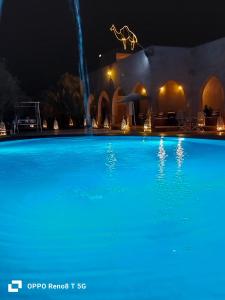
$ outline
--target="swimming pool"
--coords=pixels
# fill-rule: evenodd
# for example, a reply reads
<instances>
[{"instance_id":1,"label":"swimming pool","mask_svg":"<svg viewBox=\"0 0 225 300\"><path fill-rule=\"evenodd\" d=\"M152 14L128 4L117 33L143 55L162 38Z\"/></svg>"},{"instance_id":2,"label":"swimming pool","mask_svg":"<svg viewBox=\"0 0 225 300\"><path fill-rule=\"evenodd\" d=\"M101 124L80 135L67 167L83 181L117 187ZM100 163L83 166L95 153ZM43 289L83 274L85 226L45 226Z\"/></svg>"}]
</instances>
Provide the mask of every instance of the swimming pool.
<instances>
[{"instance_id":1,"label":"swimming pool","mask_svg":"<svg viewBox=\"0 0 225 300\"><path fill-rule=\"evenodd\" d=\"M0 143L0 293L2 299L63 300L71 299L98 300L208 300L225 299L225 141L172 138L142 137L76 137L14 141ZM50 283L63 284L72 282L86 284L88 288L79 290L28 290L27 283ZM14 279L23 280L23 289L16 295L8 294L6 285Z\"/></svg>"}]
</instances>

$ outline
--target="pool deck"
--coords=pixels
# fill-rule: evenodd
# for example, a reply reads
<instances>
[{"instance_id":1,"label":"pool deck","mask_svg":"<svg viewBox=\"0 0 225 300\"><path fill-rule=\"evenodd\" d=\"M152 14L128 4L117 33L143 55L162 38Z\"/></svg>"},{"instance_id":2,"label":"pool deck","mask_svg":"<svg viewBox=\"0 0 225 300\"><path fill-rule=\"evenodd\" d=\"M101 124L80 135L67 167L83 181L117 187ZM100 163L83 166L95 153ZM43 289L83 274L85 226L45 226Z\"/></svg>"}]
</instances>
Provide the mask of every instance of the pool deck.
<instances>
[{"instance_id":1,"label":"pool deck","mask_svg":"<svg viewBox=\"0 0 225 300\"><path fill-rule=\"evenodd\" d=\"M84 136L154 136L177 137L201 138L218 139L225 140L225 132L221 133L214 131L202 131L204 132L196 131L189 132L177 131L170 131L160 132L144 133L140 127L135 129L125 133L119 130L95 129L82 129L60 130L54 130L39 132L24 132L19 134L8 136L0 136L0 142L3 141L17 140L28 139L38 138L61 137Z\"/></svg>"}]
</instances>

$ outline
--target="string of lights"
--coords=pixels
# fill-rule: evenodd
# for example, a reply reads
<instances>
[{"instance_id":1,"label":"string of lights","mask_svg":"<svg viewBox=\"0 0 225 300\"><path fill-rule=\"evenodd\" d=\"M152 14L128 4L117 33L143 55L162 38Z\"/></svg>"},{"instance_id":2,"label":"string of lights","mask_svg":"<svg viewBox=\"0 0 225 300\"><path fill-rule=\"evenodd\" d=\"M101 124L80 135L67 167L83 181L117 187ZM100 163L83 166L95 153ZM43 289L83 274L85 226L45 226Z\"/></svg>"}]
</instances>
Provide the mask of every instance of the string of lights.
<instances>
[{"instance_id":1,"label":"string of lights","mask_svg":"<svg viewBox=\"0 0 225 300\"><path fill-rule=\"evenodd\" d=\"M118 32L115 25L112 25L110 29L115 35L116 39L123 43L124 50L127 50L127 44L130 43L131 50L133 51L135 48L135 46L139 44L138 41L138 39L134 32L131 31L127 25L123 26Z\"/></svg>"}]
</instances>

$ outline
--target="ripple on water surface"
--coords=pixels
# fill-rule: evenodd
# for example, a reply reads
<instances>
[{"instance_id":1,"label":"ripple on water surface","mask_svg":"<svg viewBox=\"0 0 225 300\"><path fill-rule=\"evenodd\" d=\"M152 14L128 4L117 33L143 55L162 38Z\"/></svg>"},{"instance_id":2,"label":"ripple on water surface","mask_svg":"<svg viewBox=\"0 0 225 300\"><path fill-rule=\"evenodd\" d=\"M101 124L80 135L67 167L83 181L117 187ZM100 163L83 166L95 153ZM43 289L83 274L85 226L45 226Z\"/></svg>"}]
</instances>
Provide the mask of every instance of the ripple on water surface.
<instances>
[{"instance_id":1,"label":"ripple on water surface","mask_svg":"<svg viewBox=\"0 0 225 300\"><path fill-rule=\"evenodd\" d=\"M6 291L7 283L13 279L22 279L25 285L29 282L85 282L88 287L85 291L30 291L25 288L15 297L20 300L31 298L35 300L45 299L124 300L171 300L210 300L225 299L225 262L224 258L225 238L224 200L225 196L225 142L219 141L169 138L115 137L76 137L17 141L0 143L0 292L6 300L13 298Z\"/></svg>"}]
</instances>

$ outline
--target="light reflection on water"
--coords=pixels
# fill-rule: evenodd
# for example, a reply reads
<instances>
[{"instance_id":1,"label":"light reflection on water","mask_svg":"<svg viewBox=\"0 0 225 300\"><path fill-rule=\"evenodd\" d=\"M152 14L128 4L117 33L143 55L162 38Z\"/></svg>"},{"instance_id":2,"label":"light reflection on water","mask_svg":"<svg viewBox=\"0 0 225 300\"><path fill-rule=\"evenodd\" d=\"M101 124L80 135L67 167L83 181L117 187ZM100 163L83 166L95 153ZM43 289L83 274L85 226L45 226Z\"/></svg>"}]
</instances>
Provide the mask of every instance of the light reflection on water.
<instances>
[{"instance_id":1,"label":"light reflection on water","mask_svg":"<svg viewBox=\"0 0 225 300\"><path fill-rule=\"evenodd\" d=\"M164 171L165 171L167 155L164 144L164 138L161 138L160 141L159 149L158 153L159 163L159 179L163 179L165 175Z\"/></svg>"},{"instance_id":2,"label":"light reflection on water","mask_svg":"<svg viewBox=\"0 0 225 300\"><path fill-rule=\"evenodd\" d=\"M112 143L108 143L107 147L106 156L106 163L105 163L109 171L110 172L111 172L116 169L117 158L116 157L116 153L114 152Z\"/></svg>"},{"instance_id":3,"label":"light reflection on water","mask_svg":"<svg viewBox=\"0 0 225 300\"><path fill-rule=\"evenodd\" d=\"M184 162L185 154L183 146L183 142L184 140L183 138L179 138L178 140L177 151L176 150L177 156L177 164L179 169L181 169L182 166Z\"/></svg>"}]
</instances>

